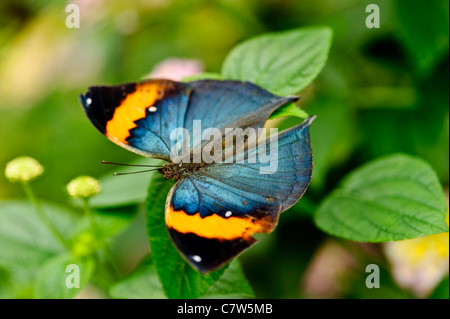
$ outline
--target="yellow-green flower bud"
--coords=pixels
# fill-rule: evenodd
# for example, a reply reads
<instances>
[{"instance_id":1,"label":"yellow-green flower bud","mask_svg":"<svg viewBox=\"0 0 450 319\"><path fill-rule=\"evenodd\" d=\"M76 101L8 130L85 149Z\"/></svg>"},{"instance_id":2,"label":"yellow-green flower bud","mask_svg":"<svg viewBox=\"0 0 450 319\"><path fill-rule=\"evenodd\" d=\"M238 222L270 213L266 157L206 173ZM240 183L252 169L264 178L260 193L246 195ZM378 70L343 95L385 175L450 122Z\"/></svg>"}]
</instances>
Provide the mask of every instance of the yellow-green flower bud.
<instances>
[{"instance_id":1,"label":"yellow-green flower bud","mask_svg":"<svg viewBox=\"0 0 450 319\"><path fill-rule=\"evenodd\" d=\"M89 198L99 193L101 189L100 185L98 180L92 177L88 176L79 176L71 181L67 186L67 190L70 196L78 198Z\"/></svg>"},{"instance_id":2,"label":"yellow-green flower bud","mask_svg":"<svg viewBox=\"0 0 450 319\"><path fill-rule=\"evenodd\" d=\"M84 257L93 253L97 247L96 239L95 238L91 233L87 232L83 232L75 239L76 241L72 248L72 255L76 258L80 258Z\"/></svg>"},{"instance_id":3,"label":"yellow-green flower bud","mask_svg":"<svg viewBox=\"0 0 450 319\"><path fill-rule=\"evenodd\" d=\"M5 170L5 175L9 181L14 182L19 182L26 183L36 178L41 175L44 171L44 167L35 159L31 157L25 156L20 157L16 158L11 161L7 163Z\"/></svg>"}]
</instances>

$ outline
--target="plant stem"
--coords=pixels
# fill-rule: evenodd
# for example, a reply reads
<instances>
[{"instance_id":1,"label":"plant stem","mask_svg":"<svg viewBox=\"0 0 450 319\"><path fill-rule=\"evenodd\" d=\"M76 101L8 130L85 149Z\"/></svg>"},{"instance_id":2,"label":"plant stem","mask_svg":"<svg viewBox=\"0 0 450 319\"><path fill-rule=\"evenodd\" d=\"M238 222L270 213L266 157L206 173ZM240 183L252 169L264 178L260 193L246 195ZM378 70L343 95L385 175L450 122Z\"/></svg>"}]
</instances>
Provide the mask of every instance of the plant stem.
<instances>
[{"instance_id":1,"label":"plant stem","mask_svg":"<svg viewBox=\"0 0 450 319\"><path fill-rule=\"evenodd\" d=\"M41 220L52 234L65 248L69 248L69 244L52 222L48 218L43 209L42 206L35 196L33 191L29 183L23 183L24 192L25 192L28 198L32 203L34 207L36 212Z\"/></svg>"},{"instance_id":2,"label":"plant stem","mask_svg":"<svg viewBox=\"0 0 450 319\"><path fill-rule=\"evenodd\" d=\"M103 241L101 243L98 237L98 227L93 213L90 207L88 198L83 198L83 204L85 212L88 217L90 223L91 229L94 235L97 244L100 249L101 254L99 256L101 262L107 261L109 263L109 267L112 272L113 278L118 279L120 273L110 251Z\"/></svg>"},{"instance_id":3,"label":"plant stem","mask_svg":"<svg viewBox=\"0 0 450 319\"><path fill-rule=\"evenodd\" d=\"M88 217L90 225L95 237L97 238L98 232L97 234L98 229L97 226L92 210L90 209L89 200L88 198L83 198L83 204L85 212Z\"/></svg>"}]
</instances>

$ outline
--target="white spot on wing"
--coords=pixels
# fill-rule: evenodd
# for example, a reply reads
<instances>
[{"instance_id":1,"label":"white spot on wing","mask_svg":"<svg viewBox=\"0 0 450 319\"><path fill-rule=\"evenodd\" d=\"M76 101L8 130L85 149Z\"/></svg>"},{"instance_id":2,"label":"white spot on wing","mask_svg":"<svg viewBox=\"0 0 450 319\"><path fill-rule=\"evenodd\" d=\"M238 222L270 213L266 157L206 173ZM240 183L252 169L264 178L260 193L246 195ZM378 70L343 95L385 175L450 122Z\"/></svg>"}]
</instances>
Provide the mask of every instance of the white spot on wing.
<instances>
[{"instance_id":1,"label":"white spot on wing","mask_svg":"<svg viewBox=\"0 0 450 319\"><path fill-rule=\"evenodd\" d=\"M153 106L150 106L148 109L149 112L156 112L157 111L157 107Z\"/></svg>"},{"instance_id":2,"label":"white spot on wing","mask_svg":"<svg viewBox=\"0 0 450 319\"><path fill-rule=\"evenodd\" d=\"M227 211L225 214L225 217L229 217L233 214L232 213L231 211Z\"/></svg>"},{"instance_id":3,"label":"white spot on wing","mask_svg":"<svg viewBox=\"0 0 450 319\"><path fill-rule=\"evenodd\" d=\"M202 260L202 258L201 257L197 255L193 255L192 258L195 262L201 262Z\"/></svg>"},{"instance_id":4,"label":"white spot on wing","mask_svg":"<svg viewBox=\"0 0 450 319\"><path fill-rule=\"evenodd\" d=\"M89 105L92 103L92 99L91 98L87 98L86 100L86 104Z\"/></svg>"}]
</instances>

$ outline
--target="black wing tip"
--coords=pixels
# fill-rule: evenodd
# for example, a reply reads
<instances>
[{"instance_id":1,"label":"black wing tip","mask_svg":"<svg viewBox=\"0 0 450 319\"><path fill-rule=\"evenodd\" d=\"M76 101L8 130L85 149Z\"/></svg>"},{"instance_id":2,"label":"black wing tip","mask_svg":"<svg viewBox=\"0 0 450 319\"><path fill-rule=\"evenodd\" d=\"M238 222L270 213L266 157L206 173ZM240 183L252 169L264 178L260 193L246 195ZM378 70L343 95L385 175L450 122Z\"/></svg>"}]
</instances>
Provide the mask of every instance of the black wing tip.
<instances>
[{"instance_id":1,"label":"black wing tip","mask_svg":"<svg viewBox=\"0 0 450 319\"><path fill-rule=\"evenodd\" d=\"M82 107L89 119L92 114L92 103L88 103L88 99L91 99L90 91L87 91L87 92L79 94L78 97L78 99Z\"/></svg>"},{"instance_id":2,"label":"black wing tip","mask_svg":"<svg viewBox=\"0 0 450 319\"><path fill-rule=\"evenodd\" d=\"M96 108L99 106L95 107L91 92L92 87L89 87L87 92L83 94L83 93L78 95L78 98L83 109L88 118L97 130L99 131L103 134L105 134L106 128L106 123L104 124L100 124L101 120L102 119L95 115L96 112Z\"/></svg>"},{"instance_id":3,"label":"black wing tip","mask_svg":"<svg viewBox=\"0 0 450 319\"><path fill-rule=\"evenodd\" d=\"M85 92L87 93L82 93L78 95L78 100L79 100L81 104L84 109L88 108L88 106L86 102L87 97L88 99L89 93L90 92Z\"/></svg>"}]
</instances>

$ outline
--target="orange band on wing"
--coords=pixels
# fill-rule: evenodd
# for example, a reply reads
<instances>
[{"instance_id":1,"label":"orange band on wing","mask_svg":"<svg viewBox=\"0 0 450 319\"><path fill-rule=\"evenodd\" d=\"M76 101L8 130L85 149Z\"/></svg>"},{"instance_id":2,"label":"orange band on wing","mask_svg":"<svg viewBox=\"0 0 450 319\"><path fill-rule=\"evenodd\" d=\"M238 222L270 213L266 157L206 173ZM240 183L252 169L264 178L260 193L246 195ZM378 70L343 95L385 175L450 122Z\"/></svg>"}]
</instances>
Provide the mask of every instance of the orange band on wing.
<instances>
[{"instance_id":1,"label":"orange band on wing","mask_svg":"<svg viewBox=\"0 0 450 319\"><path fill-rule=\"evenodd\" d=\"M265 218L259 219L248 217L232 217L224 218L215 214L202 218L199 213L190 216L183 211L174 211L172 205L165 213L165 217L166 225L182 233L192 233L205 238L211 238L227 240L231 240L239 238L250 239L251 235L255 233L269 233L276 226L276 222L269 215Z\"/></svg>"},{"instance_id":2,"label":"orange band on wing","mask_svg":"<svg viewBox=\"0 0 450 319\"><path fill-rule=\"evenodd\" d=\"M163 93L163 88L164 82L147 82L145 83L137 84L136 91L126 96L126 97L122 102L115 110L113 117L106 125L106 134L112 141L125 143L126 138L129 136L129 131L136 126L134 121L145 117L145 113L147 108L153 105L158 98L160 98Z\"/></svg>"}]
</instances>

